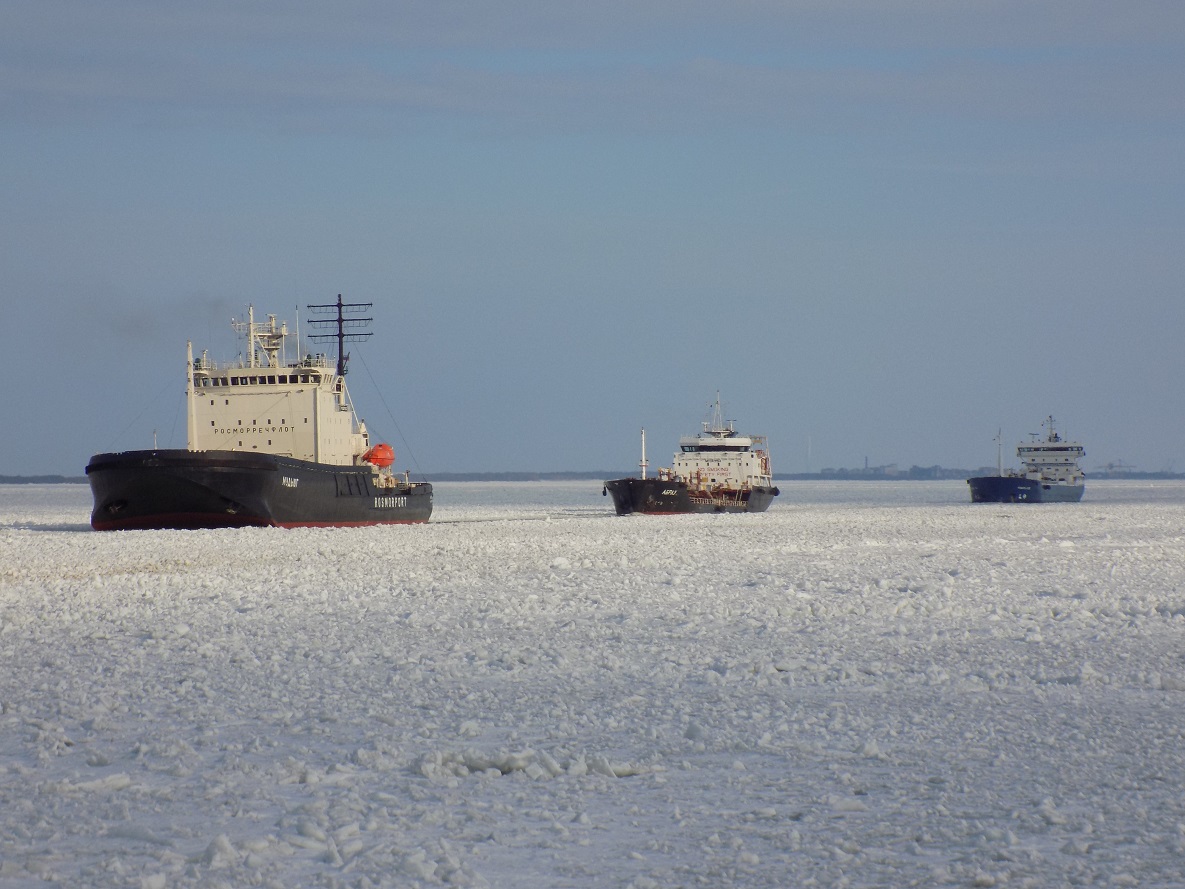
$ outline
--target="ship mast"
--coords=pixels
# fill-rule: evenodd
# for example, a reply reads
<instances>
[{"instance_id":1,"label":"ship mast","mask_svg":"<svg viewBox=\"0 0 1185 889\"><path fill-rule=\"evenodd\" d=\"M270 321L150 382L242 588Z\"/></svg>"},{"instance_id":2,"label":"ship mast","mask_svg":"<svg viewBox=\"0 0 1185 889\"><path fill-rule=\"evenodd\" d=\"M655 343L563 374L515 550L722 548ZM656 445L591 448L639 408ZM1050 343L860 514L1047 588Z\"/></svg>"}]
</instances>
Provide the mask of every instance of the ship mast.
<instances>
[{"instance_id":1,"label":"ship mast","mask_svg":"<svg viewBox=\"0 0 1185 889\"><path fill-rule=\"evenodd\" d=\"M645 480L647 477L648 462L646 458L645 441L645 430L643 427L641 433L641 459L639 464L641 472L641 479Z\"/></svg>"},{"instance_id":2,"label":"ship mast","mask_svg":"<svg viewBox=\"0 0 1185 889\"><path fill-rule=\"evenodd\" d=\"M715 402L708 405L709 412L707 420L703 421L702 426L705 434L717 437L728 437L735 432L734 421L724 422L719 390L717 391Z\"/></svg>"},{"instance_id":3,"label":"ship mast","mask_svg":"<svg viewBox=\"0 0 1185 889\"><path fill-rule=\"evenodd\" d=\"M339 377L345 377L349 356L344 349L344 343L362 341L372 336L372 332L360 332L358 328L366 327L374 320L369 317L354 317L350 314L369 311L373 303L343 303L340 293L335 304L313 304L306 306L313 314L328 314L335 313L336 317L309 321L309 325L316 329L331 329L336 328L336 332L310 335L309 339L320 342L336 340L338 345L336 372Z\"/></svg>"},{"instance_id":4,"label":"ship mast","mask_svg":"<svg viewBox=\"0 0 1185 889\"><path fill-rule=\"evenodd\" d=\"M276 315L267 314L267 324L255 322L253 304L248 305L248 320L244 322L232 320L232 327L247 338L249 352L247 368L263 367L258 356L261 350L266 357L266 367L278 367L281 359L279 354L289 333L285 322L277 326Z\"/></svg>"},{"instance_id":5,"label":"ship mast","mask_svg":"<svg viewBox=\"0 0 1185 889\"><path fill-rule=\"evenodd\" d=\"M187 415L187 448L191 451L197 451L197 427L195 411L196 397L194 378L194 365L192 341L187 340L187 380L186 393Z\"/></svg>"}]
</instances>

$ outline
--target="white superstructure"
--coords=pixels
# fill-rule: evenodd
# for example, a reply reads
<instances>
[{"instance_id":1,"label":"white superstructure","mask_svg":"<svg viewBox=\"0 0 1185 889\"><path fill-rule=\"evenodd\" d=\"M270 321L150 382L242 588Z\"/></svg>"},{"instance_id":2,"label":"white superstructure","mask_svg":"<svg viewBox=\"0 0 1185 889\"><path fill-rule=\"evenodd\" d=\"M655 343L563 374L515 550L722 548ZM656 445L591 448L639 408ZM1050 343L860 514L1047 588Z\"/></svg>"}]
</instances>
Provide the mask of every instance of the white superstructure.
<instances>
[{"instance_id":1,"label":"white superstructure","mask_svg":"<svg viewBox=\"0 0 1185 889\"><path fill-rule=\"evenodd\" d=\"M696 436L685 436L680 439L680 450L673 456L672 467L658 469L660 479L682 480L692 491L709 491L720 488L732 491L751 489L755 487L774 487L768 452L760 446L765 444L765 437L737 435L733 421L723 422L719 395L710 416L703 424L703 431Z\"/></svg>"},{"instance_id":2,"label":"white superstructure","mask_svg":"<svg viewBox=\"0 0 1185 889\"><path fill-rule=\"evenodd\" d=\"M1033 440L1017 445L1017 455L1023 465L1022 476L1039 482L1071 486L1084 484L1085 475L1077 463L1085 454L1082 444L1064 441L1055 430L1053 417L1049 416L1045 422L1047 431L1045 439L1037 439L1034 433Z\"/></svg>"},{"instance_id":3,"label":"white superstructure","mask_svg":"<svg viewBox=\"0 0 1185 889\"><path fill-rule=\"evenodd\" d=\"M189 451L255 451L332 465L357 465L370 448L366 425L357 419L343 378L334 361L319 352L289 363L283 351L289 335L286 323L277 323L275 315L268 315L266 322L256 323L252 306L246 322L235 322L233 327L248 338L248 355L235 363L221 365L209 360L205 352L195 361L191 343L187 344L188 372L187 395L188 431L187 446Z\"/></svg>"}]
</instances>

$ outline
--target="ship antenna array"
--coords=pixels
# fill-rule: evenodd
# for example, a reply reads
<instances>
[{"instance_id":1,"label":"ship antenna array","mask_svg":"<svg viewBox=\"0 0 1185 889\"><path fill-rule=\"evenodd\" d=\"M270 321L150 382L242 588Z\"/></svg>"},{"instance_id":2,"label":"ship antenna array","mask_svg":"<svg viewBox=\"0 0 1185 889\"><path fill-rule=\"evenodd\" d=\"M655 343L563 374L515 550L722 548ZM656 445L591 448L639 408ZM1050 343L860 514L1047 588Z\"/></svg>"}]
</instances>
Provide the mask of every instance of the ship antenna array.
<instances>
[{"instance_id":1,"label":"ship antenna array","mask_svg":"<svg viewBox=\"0 0 1185 889\"><path fill-rule=\"evenodd\" d=\"M324 342L336 340L338 345L337 362L337 374L343 378L346 373L349 356L344 350L344 343L364 341L372 336L372 332L363 332L358 329L371 325L372 317L357 317L355 313L368 312L372 307L373 303L343 303L340 293L335 304L311 304L306 306L313 315L335 314L335 317L311 320L307 322L311 328L333 332L308 335L309 339L316 342Z\"/></svg>"}]
</instances>

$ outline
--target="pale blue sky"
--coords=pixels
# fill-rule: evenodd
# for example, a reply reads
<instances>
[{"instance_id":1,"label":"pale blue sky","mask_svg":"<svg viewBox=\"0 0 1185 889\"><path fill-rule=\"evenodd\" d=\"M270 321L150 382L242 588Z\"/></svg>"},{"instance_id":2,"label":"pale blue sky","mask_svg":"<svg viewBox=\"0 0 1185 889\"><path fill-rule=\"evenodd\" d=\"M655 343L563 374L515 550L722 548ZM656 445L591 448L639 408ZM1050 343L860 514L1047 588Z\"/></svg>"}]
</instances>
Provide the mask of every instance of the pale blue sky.
<instances>
[{"instance_id":1,"label":"pale blue sky","mask_svg":"<svg viewBox=\"0 0 1185 889\"><path fill-rule=\"evenodd\" d=\"M227 359L238 351L228 324L248 303L295 321L295 306L335 299L374 303L374 340L356 348L349 380L360 414L423 472L627 469L637 461L638 429L646 425L652 460L665 462L679 435L695 431L717 389L742 430L768 435L776 472L888 463L974 467L994 463L996 428L1012 443L1052 415L1087 447L1086 469L1114 462L1185 471L1185 237L1185 2L1063 0L795 2L417 3L70 2L9 0L0 11L0 274L9 383L1 389L0 474L80 473L92 452L184 443L184 341Z\"/></svg>"}]
</instances>

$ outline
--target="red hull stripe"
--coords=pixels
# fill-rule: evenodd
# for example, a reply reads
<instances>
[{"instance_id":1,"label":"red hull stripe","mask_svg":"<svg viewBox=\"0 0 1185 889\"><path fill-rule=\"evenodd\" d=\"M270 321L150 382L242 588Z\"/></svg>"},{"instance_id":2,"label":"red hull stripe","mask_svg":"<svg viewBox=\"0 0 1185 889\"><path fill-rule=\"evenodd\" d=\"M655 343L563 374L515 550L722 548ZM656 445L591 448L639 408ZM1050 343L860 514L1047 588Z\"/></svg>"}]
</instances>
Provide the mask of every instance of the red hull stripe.
<instances>
[{"instance_id":1,"label":"red hull stripe","mask_svg":"<svg viewBox=\"0 0 1185 889\"><path fill-rule=\"evenodd\" d=\"M393 524L425 524L428 519L321 522L278 522L256 517L246 517L234 522L214 522L206 515L180 514L167 515L117 521L92 522L92 529L99 531L122 530L209 530L225 528L260 527L300 528L305 527L360 527Z\"/></svg>"},{"instance_id":2,"label":"red hull stripe","mask_svg":"<svg viewBox=\"0 0 1185 889\"><path fill-rule=\"evenodd\" d=\"M427 523L428 519L410 520L388 520L345 522L318 522L272 523L273 526L288 529L306 527L358 527L382 525L422 524Z\"/></svg>"}]
</instances>

